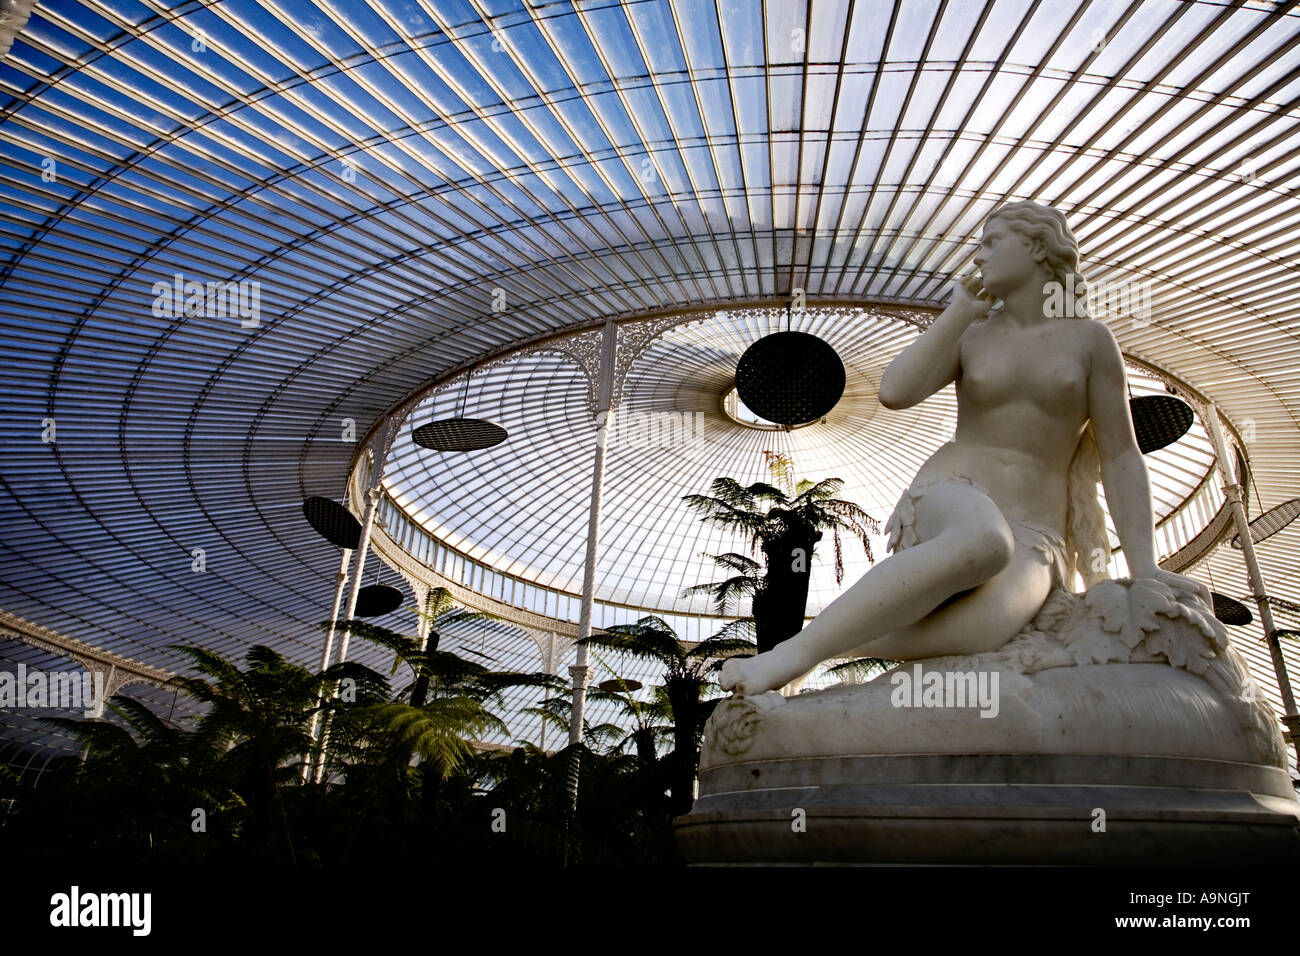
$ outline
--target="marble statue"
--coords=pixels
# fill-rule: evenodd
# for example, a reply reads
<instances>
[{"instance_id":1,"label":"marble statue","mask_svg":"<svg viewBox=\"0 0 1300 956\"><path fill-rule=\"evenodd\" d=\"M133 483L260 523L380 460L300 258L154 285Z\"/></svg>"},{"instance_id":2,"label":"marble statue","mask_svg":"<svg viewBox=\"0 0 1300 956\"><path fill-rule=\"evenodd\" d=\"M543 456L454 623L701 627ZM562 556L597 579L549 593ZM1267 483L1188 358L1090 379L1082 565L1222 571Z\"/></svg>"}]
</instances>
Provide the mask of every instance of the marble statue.
<instances>
[{"instance_id":1,"label":"marble statue","mask_svg":"<svg viewBox=\"0 0 1300 956\"><path fill-rule=\"evenodd\" d=\"M952 282L951 303L926 331L889 365L880 384L879 399L888 409L910 408L955 381L958 404L957 433L920 468L887 524L891 557L877 564L795 636L756 658L727 661L720 674L722 688L750 695L780 687L831 657L874 657L904 661L994 651L1006 644L1034 618L1053 588L1069 588L1076 569L1089 584L1102 578L1109 549L1096 487L1098 472L1132 575L1211 599L1204 585L1156 566L1148 475L1133 432L1121 352L1107 326L1083 314L1084 280L1078 272L1078 249L1064 216L1054 209L1027 201L1003 205L988 218L974 263L980 274ZM1073 315L1053 316L1046 304L1061 287L1077 290Z\"/></svg>"},{"instance_id":2,"label":"marble statue","mask_svg":"<svg viewBox=\"0 0 1300 956\"><path fill-rule=\"evenodd\" d=\"M757 657L726 660L718 680L732 695L718 705L706 726L696 806L676 822L678 843L691 863L765 862L1102 864L1300 861L1300 815L1278 722L1212 612L1208 588L1156 565L1148 475L1133 432L1122 355L1110 331L1076 306L1085 298L1076 242L1062 213L1031 201L1000 206L987 220L974 262L978 273L952 283L950 305L887 367L878 390L882 405L909 408L954 382L959 410L955 436L923 464L885 526L891 553L791 638ZM875 656L903 663L871 681L785 697L777 690L826 659ZM1132 577L1107 579L1108 541L1097 486L1101 483ZM1071 314L1057 314L1062 299L1077 303Z\"/></svg>"}]
</instances>

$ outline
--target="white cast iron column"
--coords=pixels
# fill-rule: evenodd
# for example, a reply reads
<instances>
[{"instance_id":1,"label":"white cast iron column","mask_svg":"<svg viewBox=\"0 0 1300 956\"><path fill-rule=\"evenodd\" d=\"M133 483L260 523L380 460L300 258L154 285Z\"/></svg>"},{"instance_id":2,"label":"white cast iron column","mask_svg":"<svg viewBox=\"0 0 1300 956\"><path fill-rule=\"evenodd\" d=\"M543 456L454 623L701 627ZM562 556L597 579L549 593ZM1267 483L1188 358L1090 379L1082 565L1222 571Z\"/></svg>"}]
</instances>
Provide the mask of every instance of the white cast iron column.
<instances>
[{"instance_id":1,"label":"white cast iron column","mask_svg":"<svg viewBox=\"0 0 1300 956\"><path fill-rule=\"evenodd\" d=\"M1238 537L1241 543L1249 581L1258 609L1277 677L1291 740L1300 753L1300 745L1295 736L1300 729L1300 718L1297 714L1294 698L1276 631L1261 572L1254 548L1243 503L1243 490L1232 469L1215 404L1209 403L1206 420L1215 449L1219 467L1225 486L1225 495L1231 508Z\"/></svg>"},{"instance_id":2,"label":"white cast iron column","mask_svg":"<svg viewBox=\"0 0 1300 956\"><path fill-rule=\"evenodd\" d=\"M617 329L611 317L606 321L602 339L595 419L597 424L582 595L580 607L579 642L591 636L591 630L604 468L607 439L613 424L613 388L616 352ZM569 736L570 745L580 743L582 736L586 685L588 674L588 647L580 642L576 649L576 663L570 667L573 689Z\"/></svg>"},{"instance_id":3,"label":"white cast iron column","mask_svg":"<svg viewBox=\"0 0 1300 956\"><path fill-rule=\"evenodd\" d=\"M387 458L398 422L390 418L386 421L370 444L373 460L370 485L366 493L367 504L357 551L357 562L343 622L339 646L338 663L346 662L350 633L350 629L363 580L364 572L374 520L381 494L381 484ZM315 776L318 783L322 780L325 766L325 752L328 745L328 720L322 732L322 748ZM329 667L330 663L327 656L324 666Z\"/></svg>"}]
</instances>

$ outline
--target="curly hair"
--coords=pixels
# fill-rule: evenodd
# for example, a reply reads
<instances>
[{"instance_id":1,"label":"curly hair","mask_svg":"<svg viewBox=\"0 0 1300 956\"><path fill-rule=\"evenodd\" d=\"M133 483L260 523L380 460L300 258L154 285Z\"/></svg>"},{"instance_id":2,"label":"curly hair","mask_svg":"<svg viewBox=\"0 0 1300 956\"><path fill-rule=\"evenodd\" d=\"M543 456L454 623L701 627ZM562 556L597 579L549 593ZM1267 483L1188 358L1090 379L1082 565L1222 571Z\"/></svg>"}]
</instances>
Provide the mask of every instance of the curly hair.
<instances>
[{"instance_id":1,"label":"curly hair","mask_svg":"<svg viewBox=\"0 0 1300 956\"><path fill-rule=\"evenodd\" d=\"M1074 294L1078 307L1071 314L1077 317L1087 317L1083 305L1087 296L1087 284L1082 274L1078 271L1079 259L1078 245L1063 214L1057 209L1027 200L1005 204L995 209L985 222L986 226L996 220L1002 220L1010 230L1030 241L1041 240L1046 254L1045 262L1052 271L1055 280L1068 289L1073 283Z\"/></svg>"}]
</instances>

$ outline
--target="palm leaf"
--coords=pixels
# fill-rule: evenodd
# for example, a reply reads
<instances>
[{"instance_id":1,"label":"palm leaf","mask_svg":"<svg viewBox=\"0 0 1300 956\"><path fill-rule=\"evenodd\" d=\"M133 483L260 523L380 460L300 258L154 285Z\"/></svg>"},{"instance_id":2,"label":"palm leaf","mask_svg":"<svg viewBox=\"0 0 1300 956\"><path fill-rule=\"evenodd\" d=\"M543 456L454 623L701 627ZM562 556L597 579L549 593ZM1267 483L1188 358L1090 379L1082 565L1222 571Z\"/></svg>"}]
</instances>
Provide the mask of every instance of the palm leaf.
<instances>
[{"instance_id":1,"label":"palm leaf","mask_svg":"<svg viewBox=\"0 0 1300 956\"><path fill-rule=\"evenodd\" d=\"M751 654L756 652L757 648L756 644L743 638L728 635L723 636L715 635L697 644L687 652L687 657L701 659L726 658L744 654Z\"/></svg>"},{"instance_id":2,"label":"palm leaf","mask_svg":"<svg viewBox=\"0 0 1300 956\"><path fill-rule=\"evenodd\" d=\"M390 735L399 753L416 753L445 778L474 755L474 750L465 737L480 737L489 732L509 733L505 723L485 709L480 701L471 697L439 697L420 708L403 703L387 703L368 708L367 713Z\"/></svg>"},{"instance_id":3,"label":"palm leaf","mask_svg":"<svg viewBox=\"0 0 1300 956\"><path fill-rule=\"evenodd\" d=\"M350 621L323 622L318 626L325 631L333 627L340 632L347 630L354 636L393 652L400 661L409 661L410 657L419 652L418 641L409 636L363 620L354 619ZM397 667L397 661L394 662L394 672Z\"/></svg>"},{"instance_id":4,"label":"palm leaf","mask_svg":"<svg viewBox=\"0 0 1300 956\"><path fill-rule=\"evenodd\" d=\"M756 624L753 617L745 617L729 622L712 635L716 638L723 637L744 640L754 643L756 639Z\"/></svg>"},{"instance_id":5,"label":"palm leaf","mask_svg":"<svg viewBox=\"0 0 1300 956\"><path fill-rule=\"evenodd\" d=\"M567 687L567 682L558 676L542 672L527 673L519 672L485 672L475 679L471 688L466 688L472 695L484 700L490 699L500 701L502 693L506 690L515 687L536 687L552 690L557 690Z\"/></svg>"},{"instance_id":6,"label":"palm leaf","mask_svg":"<svg viewBox=\"0 0 1300 956\"><path fill-rule=\"evenodd\" d=\"M680 641L671 627L660 616L646 615L633 624L611 626L577 643L623 652L638 658L656 661L670 668L684 665L685 655Z\"/></svg>"},{"instance_id":7,"label":"palm leaf","mask_svg":"<svg viewBox=\"0 0 1300 956\"><path fill-rule=\"evenodd\" d=\"M103 721L84 721L73 718L55 717L38 717L38 722L63 730L84 747L89 747L91 751L110 754L114 753L133 752L138 749L138 744L128 729L114 723Z\"/></svg>"}]
</instances>

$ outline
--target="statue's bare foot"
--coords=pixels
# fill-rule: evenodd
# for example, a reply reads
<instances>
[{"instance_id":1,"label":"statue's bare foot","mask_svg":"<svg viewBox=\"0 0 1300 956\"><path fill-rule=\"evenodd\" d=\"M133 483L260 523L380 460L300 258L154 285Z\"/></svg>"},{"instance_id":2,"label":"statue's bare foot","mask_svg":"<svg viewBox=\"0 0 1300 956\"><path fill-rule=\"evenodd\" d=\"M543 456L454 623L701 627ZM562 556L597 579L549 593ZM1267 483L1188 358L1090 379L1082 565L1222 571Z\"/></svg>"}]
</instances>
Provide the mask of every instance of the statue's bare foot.
<instances>
[{"instance_id":1,"label":"statue's bare foot","mask_svg":"<svg viewBox=\"0 0 1300 956\"><path fill-rule=\"evenodd\" d=\"M805 672L806 668L792 667L777 649L749 658L733 658L724 662L719 677L719 682L723 690L728 690L738 695L755 695L781 687Z\"/></svg>"}]
</instances>

